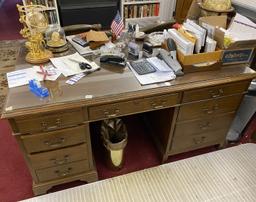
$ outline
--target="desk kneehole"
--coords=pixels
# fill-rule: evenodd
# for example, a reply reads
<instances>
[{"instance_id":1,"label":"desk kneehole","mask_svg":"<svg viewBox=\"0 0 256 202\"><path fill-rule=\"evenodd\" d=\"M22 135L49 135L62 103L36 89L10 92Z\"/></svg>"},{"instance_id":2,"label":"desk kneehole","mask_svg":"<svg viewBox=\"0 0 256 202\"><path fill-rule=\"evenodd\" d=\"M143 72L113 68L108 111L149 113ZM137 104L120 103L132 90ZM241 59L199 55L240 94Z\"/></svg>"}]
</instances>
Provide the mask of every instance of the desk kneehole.
<instances>
[{"instance_id":1,"label":"desk kneehole","mask_svg":"<svg viewBox=\"0 0 256 202\"><path fill-rule=\"evenodd\" d=\"M88 109L89 115L89 119L92 120L96 120L107 119L117 117L119 116L133 114L138 113L146 111L151 111L160 109L174 106L180 103L180 94L178 93L173 93L175 94L170 94L144 98L132 100L133 101L125 101L112 104L108 104L89 107Z\"/></svg>"}]
</instances>

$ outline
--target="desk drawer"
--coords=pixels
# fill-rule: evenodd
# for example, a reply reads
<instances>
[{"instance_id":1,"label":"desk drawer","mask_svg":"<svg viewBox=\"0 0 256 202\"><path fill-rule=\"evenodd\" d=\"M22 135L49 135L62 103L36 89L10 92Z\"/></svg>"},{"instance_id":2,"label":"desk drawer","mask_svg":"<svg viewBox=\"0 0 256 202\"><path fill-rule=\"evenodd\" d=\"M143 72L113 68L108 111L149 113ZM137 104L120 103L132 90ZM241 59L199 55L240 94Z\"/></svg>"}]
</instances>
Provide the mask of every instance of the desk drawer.
<instances>
[{"instance_id":1,"label":"desk drawer","mask_svg":"<svg viewBox=\"0 0 256 202\"><path fill-rule=\"evenodd\" d=\"M32 135L25 135L21 136L21 139L25 148L28 153L31 153L57 149L62 147L74 145L86 142L86 137L88 129L88 128L87 124L83 126L73 127L71 128L59 130L51 132L40 133Z\"/></svg>"},{"instance_id":2,"label":"desk drawer","mask_svg":"<svg viewBox=\"0 0 256 202\"><path fill-rule=\"evenodd\" d=\"M16 132L23 133L28 133L33 134L31 133L50 131L67 127L76 126L74 125L81 124L86 119L85 116L86 116L82 109L73 109L75 110L70 110L62 112L56 112L48 114L44 114L36 116L24 117L15 119L16 126L18 131L14 131Z\"/></svg>"},{"instance_id":3,"label":"desk drawer","mask_svg":"<svg viewBox=\"0 0 256 202\"><path fill-rule=\"evenodd\" d=\"M188 136L205 133L211 131L219 130L224 129L229 129L230 126L233 120L235 113L229 113L224 115L213 117L215 118L201 119L193 121L181 122L176 124L175 133L175 137L182 136Z\"/></svg>"},{"instance_id":4,"label":"desk drawer","mask_svg":"<svg viewBox=\"0 0 256 202\"><path fill-rule=\"evenodd\" d=\"M217 130L209 132L202 134L195 135L189 136L174 136L170 152L173 154L178 153L189 151L205 147L213 145L215 145L223 143L227 134L227 129L222 129L224 130Z\"/></svg>"},{"instance_id":5,"label":"desk drawer","mask_svg":"<svg viewBox=\"0 0 256 202\"><path fill-rule=\"evenodd\" d=\"M56 150L48 152L44 152L30 155L28 155L28 157L33 168L35 169L39 169L62 165L73 162L78 161L85 159L89 159L87 157L88 153L87 148L87 144L82 144L82 145L70 147L63 149Z\"/></svg>"},{"instance_id":6,"label":"desk drawer","mask_svg":"<svg viewBox=\"0 0 256 202\"><path fill-rule=\"evenodd\" d=\"M46 169L36 170L36 174L40 182L48 181L52 180L59 179L82 173L88 171L89 169L89 164L87 160L82 160L84 161L80 161L72 163L54 167L48 168Z\"/></svg>"},{"instance_id":7,"label":"desk drawer","mask_svg":"<svg viewBox=\"0 0 256 202\"><path fill-rule=\"evenodd\" d=\"M194 103L184 105L180 107L180 109L178 117L178 121L182 121L196 119L206 118L213 117L217 115L235 111L240 104L242 97L243 99L243 94L239 95L229 96L223 98L215 99L207 101L196 102Z\"/></svg>"},{"instance_id":8,"label":"desk drawer","mask_svg":"<svg viewBox=\"0 0 256 202\"><path fill-rule=\"evenodd\" d=\"M240 94L246 91L247 91L248 87L250 82L246 81L242 81L244 82L235 83L226 85L222 85L206 88L195 90L188 91L184 92L182 103L184 103L202 100L209 99L211 99L225 96L235 94Z\"/></svg>"},{"instance_id":9,"label":"desk drawer","mask_svg":"<svg viewBox=\"0 0 256 202\"><path fill-rule=\"evenodd\" d=\"M173 106L179 103L180 97L178 93L176 94L171 94L153 97L141 99L139 99L131 101L121 102L113 104L102 105L98 106L94 106L89 108L89 116L90 120L96 120L101 119L112 118L123 115L134 113L151 110L154 110L168 107Z\"/></svg>"}]
</instances>

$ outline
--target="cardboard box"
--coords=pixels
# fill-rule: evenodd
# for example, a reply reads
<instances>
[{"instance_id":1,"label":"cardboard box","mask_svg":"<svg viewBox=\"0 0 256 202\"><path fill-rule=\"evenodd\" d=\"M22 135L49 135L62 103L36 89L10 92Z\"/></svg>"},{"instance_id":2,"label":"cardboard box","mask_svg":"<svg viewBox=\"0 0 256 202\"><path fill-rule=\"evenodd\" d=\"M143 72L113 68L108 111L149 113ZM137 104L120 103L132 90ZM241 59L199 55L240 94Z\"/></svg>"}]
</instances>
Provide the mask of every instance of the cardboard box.
<instances>
[{"instance_id":1,"label":"cardboard box","mask_svg":"<svg viewBox=\"0 0 256 202\"><path fill-rule=\"evenodd\" d=\"M199 18L199 24L202 25L205 23L213 27L214 28L213 33L214 40L218 41L217 42L217 46L221 49L223 50L223 55L222 53L221 60L222 64L226 65L229 64L250 63L251 60L254 53L254 49L256 46L256 40L238 41L237 41L233 43L227 48L224 47L224 37L225 35L223 31L221 31L220 27L227 29L227 17L225 16L209 16L207 17L203 17ZM211 30L211 28L208 29Z\"/></svg>"},{"instance_id":2,"label":"cardboard box","mask_svg":"<svg viewBox=\"0 0 256 202\"><path fill-rule=\"evenodd\" d=\"M221 59L222 54L222 50L216 50L218 51L204 53L200 53L191 55L184 55L182 52L178 51L178 59L181 64L183 68L183 72L185 73L202 71L206 71L219 69L221 65L220 61Z\"/></svg>"}]
</instances>

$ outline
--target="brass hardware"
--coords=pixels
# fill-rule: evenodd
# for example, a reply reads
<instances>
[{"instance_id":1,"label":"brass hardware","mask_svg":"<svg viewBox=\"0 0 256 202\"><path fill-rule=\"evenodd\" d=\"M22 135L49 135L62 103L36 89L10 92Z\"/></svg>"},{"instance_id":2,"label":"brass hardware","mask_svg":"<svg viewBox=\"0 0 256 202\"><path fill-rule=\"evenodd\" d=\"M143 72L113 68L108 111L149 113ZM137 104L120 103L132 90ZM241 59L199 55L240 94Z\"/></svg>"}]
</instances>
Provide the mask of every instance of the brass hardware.
<instances>
[{"instance_id":1,"label":"brass hardware","mask_svg":"<svg viewBox=\"0 0 256 202\"><path fill-rule=\"evenodd\" d=\"M115 113L111 114L109 114L109 111L104 111L104 114L106 118L113 118L117 116L118 116L118 115L120 111L119 109L115 109Z\"/></svg>"},{"instance_id":2,"label":"brass hardware","mask_svg":"<svg viewBox=\"0 0 256 202\"><path fill-rule=\"evenodd\" d=\"M42 129L45 131L58 129L59 128L61 127L61 119L59 118L57 118L55 122L55 125L51 126L47 126L49 125L44 121L41 122Z\"/></svg>"},{"instance_id":3,"label":"brass hardware","mask_svg":"<svg viewBox=\"0 0 256 202\"><path fill-rule=\"evenodd\" d=\"M212 90L208 92L210 93L212 98L217 98L223 95L224 92L223 89L222 90L221 88L216 91L218 92L216 92Z\"/></svg>"},{"instance_id":4,"label":"brass hardware","mask_svg":"<svg viewBox=\"0 0 256 202\"><path fill-rule=\"evenodd\" d=\"M44 141L44 144L50 147L58 147L62 145L62 144L65 140L66 139L62 137L58 139L57 140L52 142L53 141Z\"/></svg>"},{"instance_id":5,"label":"brass hardware","mask_svg":"<svg viewBox=\"0 0 256 202\"><path fill-rule=\"evenodd\" d=\"M72 169L70 166L68 169L64 171L56 170L55 173L59 175L58 176L62 177L66 176L70 174Z\"/></svg>"},{"instance_id":6,"label":"brass hardware","mask_svg":"<svg viewBox=\"0 0 256 202\"><path fill-rule=\"evenodd\" d=\"M201 130L206 130L211 127L211 126L210 122L206 122L205 124L202 124L199 126Z\"/></svg>"},{"instance_id":7,"label":"brass hardware","mask_svg":"<svg viewBox=\"0 0 256 202\"><path fill-rule=\"evenodd\" d=\"M215 112L215 111L219 109L219 108L218 104L215 104L212 108L212 109L207 108L203 108L203 111L207 114L211 114Z\"/></svg>"},{"instance_id":8,"label":"brass hardware","mask_svg":"<svg viewBox=\"0 0 256 202\"><path fill-rule=\"evenodd\" d=\"M197 144L202 144L204 141L206 137L204 136L203 136L199 138L193 138L194 143Z\"/></svg>"},{"instance_id":9,"label":"brass hardware","mask_svg":"<svg viewBox=\"0 0 256 202\"><path fill-rule=\"evenodd\" d=\"M65 155L63 159L59 159L59 160L55 158L56 159L51 159L50 158L51 162L52 160L55 165L61 165L68 162L69 158L69 155Z\"/></svg>"}]
</instances>

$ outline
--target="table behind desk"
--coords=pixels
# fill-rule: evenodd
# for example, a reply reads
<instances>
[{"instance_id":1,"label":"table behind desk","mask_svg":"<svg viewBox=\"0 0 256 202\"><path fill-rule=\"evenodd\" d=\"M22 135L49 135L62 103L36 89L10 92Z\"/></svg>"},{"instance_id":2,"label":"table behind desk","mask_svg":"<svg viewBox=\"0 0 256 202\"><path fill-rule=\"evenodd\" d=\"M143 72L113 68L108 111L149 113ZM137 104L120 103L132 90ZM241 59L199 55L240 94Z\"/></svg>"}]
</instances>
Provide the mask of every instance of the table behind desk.
<instances>
[{"instance_id":1,"label":"table behind desk","mask_svg":"<svg viewBox=\"0 0 256 202\"><path fill-rule=\"evenodd\" d=\"M231 122L244 94L247 90L249 83L256 75L254 71L243 65L225 66L215 71L192 73L179 77L172 81L163 83L141 86L129 69L118 69L108 66L102 66L101 70L85 77L75 85L71 86L65 83L66 78L61 78L54 82L43 83L49 88L51 97L41 100L31 94L26 86L10 89L8 95L3 118L8 119L28 165L34 182L33 189L36 195L45 193L50 188L55 185L80 179L89 182L97 180L97 172L95 168L91 146L89 125L93 122L105 119L125 116L133 114L143 113L150 132L159 151L162 161L164 161L171 155L212 145L223 146L228 129ZM23 65L16 68L23 68Z\"/></svg>"}]
</instances>

